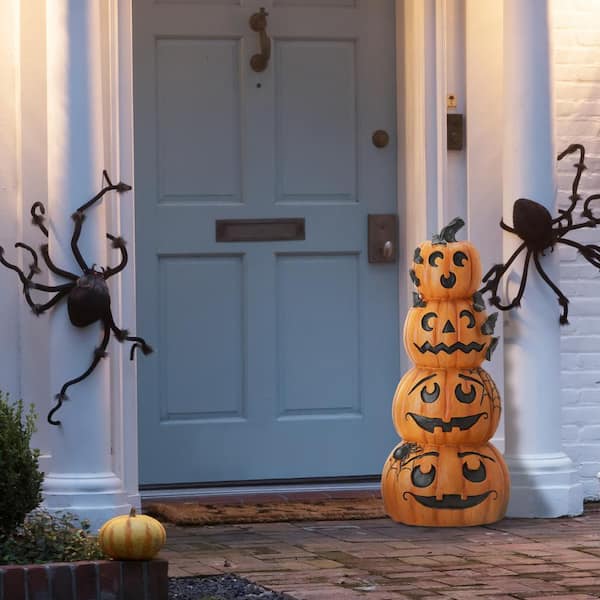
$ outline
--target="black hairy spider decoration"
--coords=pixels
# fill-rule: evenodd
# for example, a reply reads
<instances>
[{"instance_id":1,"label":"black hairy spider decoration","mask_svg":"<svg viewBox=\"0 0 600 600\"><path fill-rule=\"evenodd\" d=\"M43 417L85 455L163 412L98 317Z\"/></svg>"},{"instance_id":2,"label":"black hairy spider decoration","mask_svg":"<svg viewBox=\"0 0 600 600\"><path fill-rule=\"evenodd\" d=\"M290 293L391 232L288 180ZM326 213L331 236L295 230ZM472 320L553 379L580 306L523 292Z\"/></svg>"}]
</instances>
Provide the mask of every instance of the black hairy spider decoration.
<instances>
[{"instance_id":1,"label":"black hairy spider decoration","mask_svg":"<svg viewBox=\"0 0 600 600\"><path fill-rule=\"evenodd\" d=\"M539 258L547 250L553 251L556 244L562 244L576 248L583 257L595 267L600 268L600 245L584 244L565 238L566 234L578 229L596 227L600 222L600 218L595 218L590 207L591 202L600 198L600 194L590 195L584 202L581 214L585 220L577 223L573 223L573 213L581 197L578 192L579 183L583 172L586 168L584 163L585 149L581 144L572 144L557 156L557 160L562 160L566 155L579 152L579 161L574 164L576 172L572 185L572 192L569 197L570 203L567 209L559 209L559 216L554 219L544 206L532 200L521 198L515 201L513 208L513 227L508 226L501 220L500 225L503 230L516 234L523 241L505 263L494 265L483 278L484 286L478 291L482 294L491 292L490 303L498 309L506 311L519 306L525 290L529 265L532 258L538 274L555 293L562 310L559 320L561 324L568 324L568 299L548 276L541 264ZM501 279L522 251L525 251L523 273L517 293L511 301L503 304L498 296L498 288Z\"/></svg>"},{"instance_id":2,"label":"black hairy spider decoration","mask_svg":"<svg viewBox=\"0 0 600 600\"><path fill-rule=\"evenodd\" d=\"M118 266L96 269L96 265L88 266L79 249L78 244L86 211L108 192L113 191L120 193L133 189L123 182L113 185L106 171L102 172L106 184L97 195L81 206L73 214L74 228L71 240L71 248L76 261L84 274L80 276L57 267L52 261L49 255L48 244L41 245L40 250L48 269L57 275L69 280L69 283L53 286L33 282L33 276L40 272L37 253L31 246L21 242L15 244L15 248L22 248L31 254L32 260L27 274L16 265L9 262L4 258L4 250L0 245L0 263L17 273L23 286L23 293L28 304L36 315L40 315L66 297L69 319L75 327L84 327L101 320L103 327L103 337L99 346L94 350L92 362L85 372L79 376L66 382L56 396L57 403L48 414L47 419L50 424L59 426L61 422L52 418L67 397L66 392L69 387L87 378L106 355L111 330L119 342L128 341L134 342L131 348L130 359L133 360L136 347L140 349L145 355L151 353L152 349L143 338L129 335L128 331L117 327L112 316L110 295L106 280L124 269L129 260L124 239L107 233L107 238L111 241L112 247L120 251L121 259ZM45 208L41 202L35 202L31 208L32 222L48 238L48 230L44 224ZM31 296L31 289L57 293L50 300L43 304L35 303Z\"/></svg>"}]
</instances>

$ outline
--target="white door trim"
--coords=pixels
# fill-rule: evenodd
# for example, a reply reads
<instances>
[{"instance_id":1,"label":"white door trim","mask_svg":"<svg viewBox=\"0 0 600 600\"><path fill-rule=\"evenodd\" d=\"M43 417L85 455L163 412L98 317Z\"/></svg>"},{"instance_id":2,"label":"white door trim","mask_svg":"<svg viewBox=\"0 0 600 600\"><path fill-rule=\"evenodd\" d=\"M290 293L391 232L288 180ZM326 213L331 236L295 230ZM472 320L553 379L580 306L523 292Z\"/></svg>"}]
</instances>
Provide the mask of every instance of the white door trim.
<instances>
[{"instance_id":1,"label":"white door trim","mask_svg":"<svg viewBox=\"0 0 600 600\"><path fill-rule=\"evenodd\" d=\"M112 308L115 321L133 329L136 325L135 266L135 188L133 161L133 75L132 60L133 44L132 17L132 0L110 0L108 13L108 47L109 51L108 78L108 135L109 167L114 179L120 179L134 186L128 202L113 203L107 211L107 219L110 230L119 232L129 244L129 264L115 283L112 292ZM130 503L134 506L141 506L138 485L138 457L137 376L135 363L130 362L126 349L121 344L114 344L110 354L111 366L112 448L115 473L121 478Z\"/></svg>"},{"instance_id":2,"label":"white door trim","mask_svg":"<svg viewBox=\"0 0 600 600\"><path fill-rule=\"evenodd\" d=\"M411 287L407 285L406 269L414 248L438 228L438 220L444 216L446 175L445 128L445 76L446 54L445 24L446 0L396 0L396 46L398 165L397 192L401 239L404 240L399 259L400 298L408 299ZM132 0L110 0L109 9L109 79L110 167L122 180L134 184L130 203L119 203L109 216L109 225L129 241L130 263L113 292L113 311L118 322L136 324L135 273L135 188L133 164L134 141L133 134L133 61ZM133 505L139 505L138 478L137 390L136 370L120 347L111 352L111 388L113 396L113 449L116 473L120 475Z\"/></svg>"}]
</instances>

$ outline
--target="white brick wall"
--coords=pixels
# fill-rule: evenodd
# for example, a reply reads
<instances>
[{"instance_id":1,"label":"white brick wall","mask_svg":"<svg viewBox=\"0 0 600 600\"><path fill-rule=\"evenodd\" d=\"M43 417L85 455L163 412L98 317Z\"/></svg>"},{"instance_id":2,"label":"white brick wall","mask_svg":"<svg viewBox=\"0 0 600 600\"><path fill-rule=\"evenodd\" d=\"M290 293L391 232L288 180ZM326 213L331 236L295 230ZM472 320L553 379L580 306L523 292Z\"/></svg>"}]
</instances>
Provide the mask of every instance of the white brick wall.
<instances>
[{"instance_id":1,"label":"white brick wall","mask_svg":"<svg viewBox=\"0 0 600 600\"><path fill-rule=\"evenodd\" d=\"M566 451L577 465L583 482L585 499L600 499L600 486L596 476L600 469L600 273L569 248L561 248L561 288L570 299L569 312L570 325L562 327L561 348L562 377L562 440ZM593 193L600 193L600 0L551 0L554 43L555 119L556 150L560 151L573 142L585 145L587 170L582 177L579 189L584 198ZM558 166L559 205L567 204L575 171L572 157L567 157ZM600 229L576 233L568 236L578 241L600 244ZM597 210L600 216L600 201Z\"/></svg>"}]
</instances>

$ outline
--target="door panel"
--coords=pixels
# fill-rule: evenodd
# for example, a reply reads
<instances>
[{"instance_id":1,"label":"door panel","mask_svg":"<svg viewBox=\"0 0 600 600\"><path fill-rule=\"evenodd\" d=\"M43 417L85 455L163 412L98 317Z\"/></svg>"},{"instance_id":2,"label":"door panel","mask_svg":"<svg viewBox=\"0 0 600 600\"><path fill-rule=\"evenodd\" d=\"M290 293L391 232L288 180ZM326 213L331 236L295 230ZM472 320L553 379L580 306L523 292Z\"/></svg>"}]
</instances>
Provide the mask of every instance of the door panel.
<instances>
[{"instance_id":1,"label":"door panel","mask_svg":"<svg viewBox=\"0 0 600 600\"><path fill-rule=\"evenodd\" d=\"M239 81L240 59L240 41L229 39L198 40L194 39L158 39L156 45L157 70L156 83L158 98L158 120L157 163L159 171L160 202L202 201L219 202L240 202L241 158L240 96Z\"/></svg>"},{"instance_id":2,"label":"door panel","mask_svg":"<svg viewBox=\"0 0 600 600\"><path fill-rule=\"evenodd\" d=\"M355 178L356 174L356 135L357 117L355 73L355 42L340 40L294 40L277 43L275 88L277 101L277 146L276 165L280 186L280 201L310 202L330 200L356 202Z\"/></svg>"},{"instance_id":3,"label":"door panel","mask_svg":"<svg viewBox=\"0 0 600 600\"><path fill-rule=\"evenodd\" d=\"M360 361L359 356L360 339L359 322L359 255L307 255L279 256L277 267L278 342L277 347L280 415L334 415L338 413L359 413L361 392L359 386Z\"/></svg>"},{"instance_id":4,"label":"door panel","mask_svg":"<svg viewBox=\"0 0 600 600\"><path fill-rule=\"evenodd\" d=\"M159 270L159 288L161 292L159 345L161 354L159 363L160 399L160 419L163 424L180 420L207 420L217 418L242 418L244 407L244 366L243 345L244 335L242 302L244 289L242 256L183 256L160 257ZM202 365L202 386L212 393L203 395L201 404L196 401L195 392L199 386L198 364ZM185 293L173 293L174 290L185 290Z\"/></svg>"},{"instance_id":5,"label":"door panel","mask_svg":"<svg viewBox=\"0 0 600 600\"><path fill-rule=\"evenodd\" d=\"M399 317L397 265L370 265L367 260L367 214L396 212L395 88L393 0L282 0L265 2L273 51L266 71L257 74L249 68L250 57L259 50L258 36L247 23L258 2L177 2L134 0L134 72L136 176L136 247L139 330L155 343L156 352L139 363L140 479L146 485L367 475L376 474L395 439L390 414L391 399L399 376ZM218 219L305 218L305 240L260 242L216 242L215 224ZM370 142L373 130L389 130L393 142L379 150Z\"/></svg>"}]
</instances>

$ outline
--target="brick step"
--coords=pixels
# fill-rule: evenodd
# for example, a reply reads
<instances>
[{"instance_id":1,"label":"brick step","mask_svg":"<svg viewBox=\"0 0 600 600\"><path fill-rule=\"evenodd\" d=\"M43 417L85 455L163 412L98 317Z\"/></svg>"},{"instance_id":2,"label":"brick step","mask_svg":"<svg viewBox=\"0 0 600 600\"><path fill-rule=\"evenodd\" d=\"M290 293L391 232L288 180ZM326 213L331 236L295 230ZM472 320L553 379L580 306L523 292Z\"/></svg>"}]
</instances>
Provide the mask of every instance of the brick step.
<instances>
[{"instance_id":1,"label":"brick step","mask_svg":"<svg viewBox=\"0 0 600 600\"><path fill-rule=\"evenodd\" d=\"M150 561L122 561L110 560L67 563L53 563L34 565L12 565L0 566L0 600L168 600L168 561L160 559Z\"/></svg>"}]
</instances>

